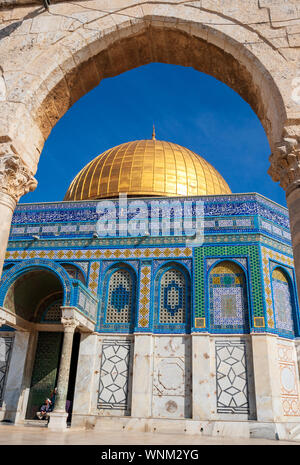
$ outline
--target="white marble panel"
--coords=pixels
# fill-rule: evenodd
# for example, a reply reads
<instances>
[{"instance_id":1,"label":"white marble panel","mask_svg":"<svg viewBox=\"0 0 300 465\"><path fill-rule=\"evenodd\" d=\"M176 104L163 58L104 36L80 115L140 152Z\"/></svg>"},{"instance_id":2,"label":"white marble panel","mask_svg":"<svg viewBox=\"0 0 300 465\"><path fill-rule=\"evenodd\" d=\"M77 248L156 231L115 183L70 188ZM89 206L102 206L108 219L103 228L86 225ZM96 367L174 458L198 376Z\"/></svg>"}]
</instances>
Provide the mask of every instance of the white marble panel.
<instances>
[{"instance_id":1,"label":"white marble panel","mask_svg":"<svg viewBox=\"0 0 300 465\"><path fill-rule=\"evenodd\" d=\"M191 342L191 338L187 336L155 336L154 356L153 383L152 417L161 418L187 418L191 417L191 392L192 388L191 381L191 352L190 348Z\"/></svg>"}]
</instances>

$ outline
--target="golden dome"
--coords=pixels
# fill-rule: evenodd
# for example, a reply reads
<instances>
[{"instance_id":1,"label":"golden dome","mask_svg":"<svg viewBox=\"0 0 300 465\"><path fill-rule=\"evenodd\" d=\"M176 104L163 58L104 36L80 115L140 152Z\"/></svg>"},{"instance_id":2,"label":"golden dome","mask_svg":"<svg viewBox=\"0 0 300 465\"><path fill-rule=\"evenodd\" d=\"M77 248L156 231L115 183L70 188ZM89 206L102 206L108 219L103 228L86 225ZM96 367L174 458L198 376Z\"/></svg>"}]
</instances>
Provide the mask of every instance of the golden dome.
<instances>
[{"instance_id":1,"label":"golden dome","mask_svg":"<svg viewBox=\"0 0 300 465\"><path fill-rule=\"evenodd\" d=\"M214 167L203 158L188 149L174 143L156 140L153 136L153 140L140 140L124 143L106 151L98 156L84 167L73 180L63 200L83 200L119 197L119 193L127 193L128 197L141 196L178 196L231 194L231 190L223 178Z\"/></svg>"}]
</instances>

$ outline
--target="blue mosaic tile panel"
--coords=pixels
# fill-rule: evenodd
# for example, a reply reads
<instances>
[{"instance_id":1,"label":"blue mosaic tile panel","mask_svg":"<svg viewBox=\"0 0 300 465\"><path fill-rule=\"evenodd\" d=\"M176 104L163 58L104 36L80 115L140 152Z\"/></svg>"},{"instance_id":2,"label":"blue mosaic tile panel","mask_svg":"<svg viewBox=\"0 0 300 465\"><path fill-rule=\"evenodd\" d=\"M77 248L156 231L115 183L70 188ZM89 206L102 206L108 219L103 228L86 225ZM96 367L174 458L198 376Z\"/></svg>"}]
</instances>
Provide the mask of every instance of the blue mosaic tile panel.
<instances>
[{"instance_id":1,"label":"blue mosaic tile panel","mask_svg":"<svg viewBox=\"0 0 300 465\"><path fill-rule=\"evenodd\" d=\"M107 299L106 316L106 323L129 323L131 318L132 298L132 278L129 272L125 269L121 269L114 272L111 277L109 283Z\"/></svg>"},{"instance_id":2,"label":"blue mosaic tile panel","mask_svg":"<svg viewBox=\"0 0 300 465\"><path fill-rule=\"evenodd\" d=\"M183 274L178 270L172 269L165 272L161 278L160 291L160 301L159 322L165 324L174 323L178 323L182 324L185 323L186 301L185 279Z\"/></svg>"},{"instance_id":3,"label":"blue mosaic tile panel","mask_svg":"<svg viewBox=\"0 0 300 465\"><path fill-rule=\"evenodd\" d=\"M293 299L291 294L290 287L289 283L284 273L280 269L276 268L272 274L273 302L274 303L275 319L276 328L279 332L284 333L288 335L294 335L293 310Z\"/></svg>"}]
</instances>

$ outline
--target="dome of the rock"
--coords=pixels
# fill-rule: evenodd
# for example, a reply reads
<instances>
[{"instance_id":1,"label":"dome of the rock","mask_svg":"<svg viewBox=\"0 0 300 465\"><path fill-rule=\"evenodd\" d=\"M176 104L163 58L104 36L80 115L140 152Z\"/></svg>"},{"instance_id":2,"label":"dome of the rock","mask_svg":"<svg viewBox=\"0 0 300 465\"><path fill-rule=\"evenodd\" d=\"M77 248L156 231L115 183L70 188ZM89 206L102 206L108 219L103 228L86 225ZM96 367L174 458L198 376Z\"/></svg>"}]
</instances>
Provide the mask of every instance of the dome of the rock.
<instances>
[{"instance_id":1,"label":"dome of the rock","mask_svg":"<svg viewBox=\"0 0 300 465\"><path fill-rule=\"evenodd\" d=\"M229 186L217 170L202 157L188 149L177 144L153 139L151 140L140 140L124 143L105 151L90 162L80 171L71 183L65 196L64 200L82 200L118 197L120 193L126 193L128 197L149 196L168 196L221 195L232 193Z\"/></svg>"}]
</instances>

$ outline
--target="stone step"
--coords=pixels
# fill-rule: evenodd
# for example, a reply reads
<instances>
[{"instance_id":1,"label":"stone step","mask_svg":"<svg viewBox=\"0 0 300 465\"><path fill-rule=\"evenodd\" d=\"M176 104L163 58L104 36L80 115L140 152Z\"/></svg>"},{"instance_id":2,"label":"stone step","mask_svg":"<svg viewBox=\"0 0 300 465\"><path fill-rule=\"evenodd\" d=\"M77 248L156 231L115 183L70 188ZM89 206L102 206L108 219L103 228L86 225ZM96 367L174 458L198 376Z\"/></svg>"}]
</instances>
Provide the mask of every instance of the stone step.
<instances>
[{"instance_id":1,"label":"stone step","mask_svg":"<svg viewBox=\"0 0 300 465\"><path fill-rule=\"evenodd\" d=\"M47 427L48 425L48 421L46 420L25 420L24 422L24 426L33 427Z\"/></svg>"}]
</instances>

